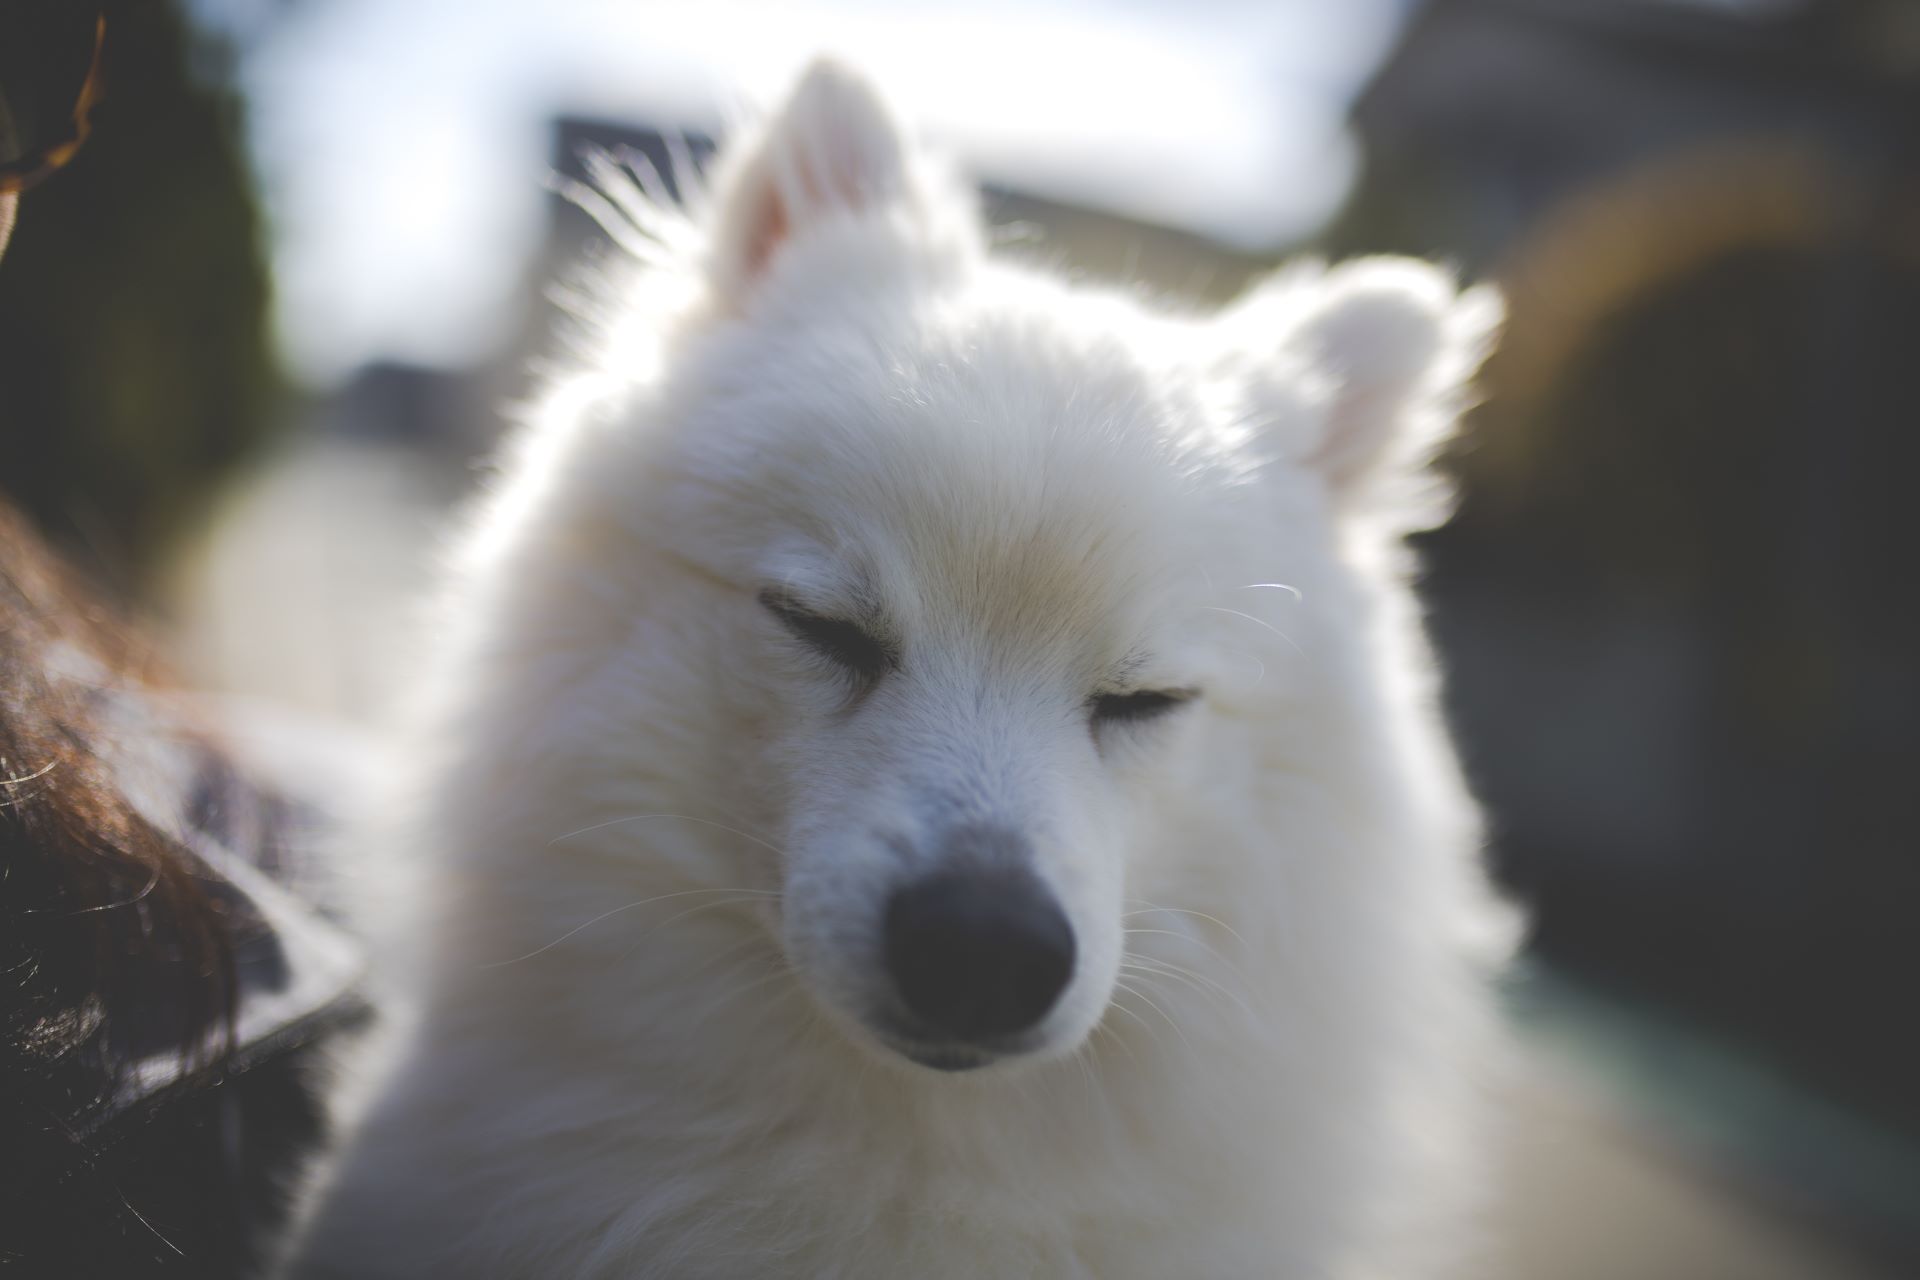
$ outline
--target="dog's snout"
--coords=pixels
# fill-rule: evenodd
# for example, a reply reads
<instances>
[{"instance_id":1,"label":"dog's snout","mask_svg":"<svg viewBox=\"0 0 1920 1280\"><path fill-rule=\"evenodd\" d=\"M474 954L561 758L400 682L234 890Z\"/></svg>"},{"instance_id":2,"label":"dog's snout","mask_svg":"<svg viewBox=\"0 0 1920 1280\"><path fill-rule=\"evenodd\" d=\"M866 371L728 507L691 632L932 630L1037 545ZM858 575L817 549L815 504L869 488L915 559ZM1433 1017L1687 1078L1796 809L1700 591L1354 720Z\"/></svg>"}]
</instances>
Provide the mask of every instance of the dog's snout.
<instances>
[{"instance_id":1,"label":"dog's snout","mask_svg":"<svg viewBox=\"0 0 1920 1280\"><path fill-rule=\"evenodd\" d=\"M1029 1030L1046 1016L1072 978L1076 952L1075 933L1054 897L1034 873L1020 866L937 871L896 891L887 906L884 927L885 965L908 1011L930 1030L956 1039L973 1041Z\"/></svg>"}]
</instances>

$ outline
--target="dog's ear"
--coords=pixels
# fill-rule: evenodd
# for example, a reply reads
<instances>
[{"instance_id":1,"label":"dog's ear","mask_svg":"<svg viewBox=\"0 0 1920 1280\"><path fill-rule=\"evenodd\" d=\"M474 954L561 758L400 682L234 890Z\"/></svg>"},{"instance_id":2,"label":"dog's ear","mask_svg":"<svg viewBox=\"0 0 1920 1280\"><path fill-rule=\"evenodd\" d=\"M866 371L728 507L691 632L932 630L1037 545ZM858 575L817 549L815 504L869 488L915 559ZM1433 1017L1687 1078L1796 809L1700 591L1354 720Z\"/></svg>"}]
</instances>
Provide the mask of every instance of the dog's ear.
<instances>
[{"instance_id":1,"label":"dog's ear","mask_svg":"<svg viewBox=\"0 0 1920 1280\"><path fill-rule=\"evenodd\" d=\"M1444 512L1416 509L1415 487L1431 496L1431 487L1394 482L1419 481L1467 404L1471 379L1491 347L1505 308L1490 285L1461 291L1446 270L1416 259L1379 257L1354 260L1329 269L1314 264L1288 270L1261 286L1225 315L1230 353L1222 366L1235 381L1246 413L1283 455L1322 474L1335 497L1345 503L1387 487L1403 526L1430 520Z\"/></svg>"},{"instance_id":2,"label":"dog's ear","mask_svg":"<svg viewBox=\"0 0 1920 1280\"><path fill-rule=\"evenodd\" d=\"M732 150L717 181L709 266L712 283L723 297L740 298L750 291L789 245L802 240L819 225L850 215L900 215L912 223L930 221L932 210L924 159L913 153L903 130L870 82L842 64L824 57L810 65L782 107Z\"/></svg>"}]
</instances>

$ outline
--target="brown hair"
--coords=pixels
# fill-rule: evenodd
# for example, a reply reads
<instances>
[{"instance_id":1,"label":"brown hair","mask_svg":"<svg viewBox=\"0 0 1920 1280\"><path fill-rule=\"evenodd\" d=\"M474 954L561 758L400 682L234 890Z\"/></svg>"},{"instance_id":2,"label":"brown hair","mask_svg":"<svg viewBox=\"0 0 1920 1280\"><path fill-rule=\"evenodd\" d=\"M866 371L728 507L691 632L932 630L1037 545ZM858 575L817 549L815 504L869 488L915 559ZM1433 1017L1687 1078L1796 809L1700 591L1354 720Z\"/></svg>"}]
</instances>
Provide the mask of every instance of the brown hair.
<instances>
[{"instance_id":1,"label":"brown hair","mask_svg":"<svg viewBox=\"0 0 1920 1280\"><path fill-rule=\"evenodd\" d=\"M16 512L0 503L0 990L0 1071L23 1077L0 1084L33 1092L34 1081L60 1080L65 1122L110 1105L129 1064L125 1036L116 1041L115 1024L176 1010L181 1024L166 1035L189 1059L203 1059L223 1023L231 1040L235 995L231 940L218 909L197 884L191 855L137 810L115 779L108 759L113 745L97 737L105 698L144 686L154 675L151 658L129 631L55 560ZM72 1096L74 1080L83 1080L90 1097Z\"/></svg>"}]
</instances>

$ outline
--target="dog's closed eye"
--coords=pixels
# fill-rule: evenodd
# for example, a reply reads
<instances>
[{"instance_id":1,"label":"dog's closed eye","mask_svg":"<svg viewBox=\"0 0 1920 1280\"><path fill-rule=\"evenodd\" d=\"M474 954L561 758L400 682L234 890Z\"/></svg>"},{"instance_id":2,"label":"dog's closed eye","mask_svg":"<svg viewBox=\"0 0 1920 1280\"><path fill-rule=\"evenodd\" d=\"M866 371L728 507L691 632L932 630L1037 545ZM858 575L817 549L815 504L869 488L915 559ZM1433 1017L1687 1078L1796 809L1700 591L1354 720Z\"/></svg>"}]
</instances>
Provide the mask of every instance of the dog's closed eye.
<instances>
[{"instance_id":1,"label":"dog's closed eye","mask_svg":"<svg viewBox=\"0 0 1920 1280\"><path fill-rule=\"evenodd\" d=\"M1104 724L1137 723L1159 719L1194 701L1198 695L1198 690L1185 688L1166 690L1141 690L1122 693L1099 693L1089 699L1088 708L1092 722L1096 728Z\"/></svg>"},{"instance_id":2,"label":"dog's closed eye","mask_svg":"<svg viewBox=\"0 0 1920 1280\"><path fill-rule=\"evenodd\" d=\"M758 599L792 635L815 653L863 681L871 681L899 666L899 654L894 646L855 623L810 612L790 595L769 587L760 593Z\"/></svg>"}]
</instances>

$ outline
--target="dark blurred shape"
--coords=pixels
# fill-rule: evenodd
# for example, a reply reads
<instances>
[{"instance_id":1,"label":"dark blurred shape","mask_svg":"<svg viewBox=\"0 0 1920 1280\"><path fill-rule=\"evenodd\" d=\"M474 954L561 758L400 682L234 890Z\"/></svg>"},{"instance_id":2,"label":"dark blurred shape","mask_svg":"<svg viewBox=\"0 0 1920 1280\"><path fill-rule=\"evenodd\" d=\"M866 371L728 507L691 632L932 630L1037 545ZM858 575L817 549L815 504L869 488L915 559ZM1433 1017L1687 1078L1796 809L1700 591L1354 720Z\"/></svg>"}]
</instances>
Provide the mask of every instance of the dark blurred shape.
<instances>
[{"instance_id":1,"label":"dark blurred shape","mask_svg":"<svg viewBox=\"0 0 1920 1280\"><path fill-rule=\"evenodd\" d=\"M301 787L352 766L329 760L328 740L289 721L275 733L264 718L245 732L247 759L232 754L206 708L168 687L143 640L46 554L15 514L0 504L0 977L0 1271L13 1278L135 1280L155 1274L224 1280L259 1275L264 1232L285 1220L287 1183L323 1134L323 1057L366 1018L360 949L313 896L326 877L318 858L340 790L282 791L250 776L277 749L298 768Z\"/></svg>"},{"instance_id":2,"label":"dark blurred shape","mask_svg":"<svg viewBox=\"0 0 1920 1280\"><path fill-rule=\"evenodd\" d=\"M70 166L26 196L0 280L0 487L94 573L121 587L133 582L204 506L213 486L270 428L278 385L266 334L267 281L261 224L239 143L238 102L220 81L225 51L192 32L174 4L155 2L116 6L107 39L105 98L92 114L93 133Z\"/></svg>"},{"instance_id":3,"label":"dark blurred shape","mask_svg":"<svg viewBox=\"0 0 1920 1280\"><path fill-rule=\"evenodd\" d=\"M1920 4L1436 0L1421 12L1355 110L1369 167L1332 240L1338 252L1390 249L1448 256L1508 289L1512 320L1459 466L1464 491L1459 518L1429 540L1434 620L1471 769L1492 810L1499 866L1534 909L1539 953L1588 982L1678 1012L1907 1143L1920 1138L1920 788L1920 608L1910 490L1920 466ZM1879 1222L1920 1257L1920 1177L1900 1187L1878 1175Z\"/></svg>"},{"instance_id":4,"label":"dark blurred shape","mask_svg":"<svg viewBox=\"0 0 1920 1280\"><path fill-rule=\"evenodd\" d=\"M349 382L324 401L313 406L307 428L337 439L360 439L398 444L441 456L453 471L463 471L477 449L493 438L490 425L499 415L494 387L488 377L470 370L437 368L387 361L363 365Z\"/></svg>"},{"instance_id":5,"label":"dark blurred shape","mask_svg":"<svg viewBox=\"0 0 1920 1280\"><path fill-rule=\"evenodd\" d=\"M0 193L24 191L51 174L73 156L89 129L89 110L97 95L103 20L97 7L71 0L54 3L24 3L14 0L0 8Z\"/></svg>"}]
</instances>

